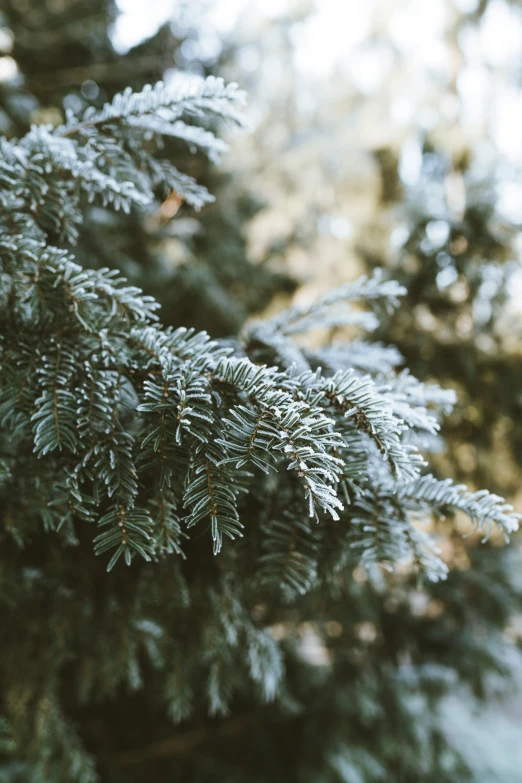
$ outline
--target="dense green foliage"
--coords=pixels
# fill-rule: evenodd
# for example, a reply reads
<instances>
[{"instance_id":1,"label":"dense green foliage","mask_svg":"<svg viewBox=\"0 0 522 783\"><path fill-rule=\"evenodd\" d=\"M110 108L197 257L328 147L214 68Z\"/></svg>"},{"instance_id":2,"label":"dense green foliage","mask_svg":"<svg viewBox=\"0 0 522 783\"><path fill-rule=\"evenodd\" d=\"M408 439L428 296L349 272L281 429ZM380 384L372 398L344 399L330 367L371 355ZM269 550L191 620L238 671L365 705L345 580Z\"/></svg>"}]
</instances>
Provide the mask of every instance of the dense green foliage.
<instances>
[{"instance_id":1,"label":"dense green foliage","mask_svg":"<svg viewBox=\"0 0 522 783\"><path fill-rule=\"evenodd\" d=\"M270 258L260 265L249 262L246 246L245 224L262 207L257 197L238 186L235 180L192 146L188 157L186 144L174 135L164 136L162 156L202 184L206 203L198 212L185 208L179 191L166 193L161 183L154 188L155 199L142 216L104 208L100 200L84 209L80 240L73 250L78 262L87 267L115 267L135 285L146 289L161 305L163 324L205 329L213 336L226 336L237 332L248 315L262 310L276 292L292 291L296 284ZM23 80L0 83L0 129L7 136L21 136L35 123L61 123L64 107L80 113L90 106L100 108L118 92L130 86L135 92L162 79L165 71L175 65L187 65L181 51L186 40L189 44L196 32L189 29L173 33L167 24L154 36L125 54L115 52L109 33L117 14L113 3L107 0L55 4L29 0L22 5L17 1L3 3L2 10L13 35L12 53L23 75ZM212 75L208 68L199 67L202 76ZM219 190L223 196L215 201L214 194ZM218 151L225 148L223 141L218 141ZM178 211L177 220L170 219Z\"/></svg>"},{"instance_id":2,"label":"dense green foliage","mask_svg":"<svg viewBox=\"0 0 522 783\"><path fill-rule=\"evenodd\" d=\"M63 31L39 17L42 49L24 58L23 35L15 36L15 55L28 73L28 88L48 102L57 55L49 59L48 34L68 67L93 67L111 101L84 112L84 98L62 124L27 129L23 111L2 142L0 227L2 372L0 390L1 438L0 779L14 783L180 781L247 780L452 782L469 780L470 769L445 732L442 697L464 686L483 698L492 672L507 673L509 665L501 642L514 604L520 601L511 550L487 545L466 550L453 528L453 513L465 514L484 535L511 532L518 520L500 498L431 477L423 461L438 444L439 420L455 403L454 392L422 384L402 369L397 349L364 339L365 330L401 311L407 289L377 275L350 284L306 307L290 308L271 319L238 327L285 278L247 264L241 232L225 211L201 212L206 232L190 237L192 262L167 271L154 246L167 228L143 221L173 191L198 207L212 196L186 172L209 184L203 154L222 151L215 119L242 125L241 92L217 79L183 81L143 91L147 45L127 57L108 56L107 3L75 3ZM334 343L301 342L301 335L349 324L364 338ZM78 44L78 19L90 10L99 25ZM116 74L137 88L113 99ZM185 315L219 339L180 326ZM230 228L234 253L223 239ZM9 10L15 31L17 3ZM160 292L161 308L148 294ZM18 93L9 106L24 105ZM196 282L185 286L196 267Z\"/></svg>"},{"instance_id":3,"label":"dense green foliage","mask_svg":"<svg viewBox=\"0 0 522 783\"><path fill-rule=\"evenodd\" d=\"M265 607L290 601L321 587L325 602L346 567L408 562L435 580L446 572L429 536L418 525L418 517L460 508L486 533L495 522L506 534L517 528L517 519L500 498L420 476L422 435L439 429L433 412L452 403L452 395L421 385L405 374L371 377L350 360L350 346L336 346L336 372L316 371L291 336L324 324L346 323L353 317L349 303L360 300L377 308L395 306L403 290L394 283L362 279L309 307L293 309L245 335L243 343L213 344L205 334L157 327L154 302L107 270L84 270L58 244L75 240L82 213L82 193L127 210L148 200L157 181L198 194L197 186L145 148L167 132L214 150L220 146L214 135L181 119L214 114L238 124L241 93L213 78L119 95L100 111L90 111L58 128L35 128L18 142L3 142L2 276L5 301L2 320L3 511L7 537L21 550L8 567L5 629L19 600L26 601L61 549L65 573L53 572L53 581L82 600L81 623L62 624L68 612L45 612L50 634L43 670L33 661L31 630L23 636L24 655L12 645L3 662L8 716L40 775L55 776L54 766L87 781L92 771L68 729L58 695L72 663L79 702L109 697L124 681L139 689L144 665L159 669L171 694L170 714L183 718L191 714L191 691L203 682L197 663L208 673L200 696L210 714L224 712L237 691L256 689L261 699L273 700L282 686L282 655L272 633L254 620L244 590ZM136 581L133 611L124 627L126 641L114 657L109 639L98 638L93 660L87 650L68 658L97 615L96 600L89 606L88 593L106 584L105 605L121 613L119 602L106 601L123 577L102 583L93 560L91 539L110 571L121 557L129 565L135 556L151 564L124 579ZM213 615L224 636L214 627L211 657L205 647L188 655L192 667L176 688L171 667L194 641L194 627L179 637L171 626L175 604L155 598L159 617L151 616L149 602L161 563L185 553L190 567L192 540L198 549L191 579L183 576L183 567L171 570L182 607L199 592L198 621ZM205 541L211 537L215 555L221 552L224 538L244 535L245 545L229 544L222 559L206 566ZM274 353L272 367L252 361L264 347ZM41 708L53 717L42 737L38 731ZM28 596L15 589L19 573L26 574ZM41 684L35 692L26 676L29 665ZM206 622L196 637L209 639ZM70 585L70 567L81 581ZM142 644L150 663L141 662Z\"/></svg>"}]
</instances>

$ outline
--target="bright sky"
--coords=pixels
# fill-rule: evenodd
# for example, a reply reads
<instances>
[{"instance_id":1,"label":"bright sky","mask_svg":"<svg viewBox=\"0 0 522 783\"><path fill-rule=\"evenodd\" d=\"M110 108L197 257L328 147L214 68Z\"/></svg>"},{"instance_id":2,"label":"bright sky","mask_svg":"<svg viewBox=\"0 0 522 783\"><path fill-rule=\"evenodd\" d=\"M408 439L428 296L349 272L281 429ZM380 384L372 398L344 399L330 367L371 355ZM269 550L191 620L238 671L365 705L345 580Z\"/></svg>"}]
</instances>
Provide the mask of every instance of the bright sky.
<instances>
[{"instance_id":1,"label":"bright sky","mask_svg":"<svg viewBox=\"0 0 522 783\"><path fill-rule=\"evenodd\" d=\"M115 26L113 37L113 45L120 51L125 51L156 32L159 27L173 17L174 13L184 6L188 6L189 0L117 0L117 5L121 12ZM210 4L208 13L205 14L205 20L220 32L228 32L233 28L241 11L246 6L246 0L216 0ZM263 4L263 9L273 1L269 0Z\"/></svg>"},{"instance_id":2,"label":"bright sky","mask_svg":"<svg viewBox=\"0 0 522 783\"><path fill-rule=\"evenodd\" d=\"M292 30L295 66L305 78L326 79L335 67L344 67L349 78L363 94L370 94L378 89L381 80L390 66L392 46L403 53L416 73L428 72L432 77L444 80L452 65L443 37L452 3L461 11L474 10L478 0L315 0L315 11ZM457 84L461 105L461 119L467 132L472 132L485 122L499 150L518 164L522 164L522 90L509 77L493 83L492 68L512 75L520 66L522 47L522 14L513 11L505 0L491 0L479 28L469 26L462 31L460 43L465 59ZM117 49L125 51L151 35L185 5L189 8L190 0L117 0L121 13L116 23L113 40ZM248 0L209 0L204 22L219 35L232 31L241 13L248 4ZM388 29L390 46L384 48L372 47L370 37L376 8L394 8ZM274 17L282 13L289 0L256 0L253 6L257 14ZM406 94L403 100L404 106L395 108L407 122L415 108Z\"/></svg>"}]
</instances>

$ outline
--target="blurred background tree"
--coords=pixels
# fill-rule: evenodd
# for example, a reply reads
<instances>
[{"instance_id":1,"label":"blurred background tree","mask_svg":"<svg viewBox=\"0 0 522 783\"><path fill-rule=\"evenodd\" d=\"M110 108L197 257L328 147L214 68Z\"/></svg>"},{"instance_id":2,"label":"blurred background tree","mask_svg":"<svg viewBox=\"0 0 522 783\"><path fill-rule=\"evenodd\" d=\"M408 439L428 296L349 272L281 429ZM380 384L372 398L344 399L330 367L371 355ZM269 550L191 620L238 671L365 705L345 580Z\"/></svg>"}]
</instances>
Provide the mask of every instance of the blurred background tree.
<instances>
[{"instance_id":1,"label":"blurred background tree","mask_svg":"<svg viewBox=\"0 0 522 783\"><path fill-rule=\"evenodd\" d=\"M60 123L65 108L102 103L128 84L137 89L179 69L234 78L249 91L254 135L233 139L234 152L219 170L195 153L190 172L218 198L197 213L174 194L159 194L155 208L141 220L92 207L76 253L83 265L118 265L126 276L161 301L163 323L204 328L215 336L234 335L253 313L279 308L290 296L299 303L374 266L384 266L409 289L407 302L371 336L384 344L396 344L414 375L457 388L460 403L443 430L451 445L437 455L437 466L478 485L517 495L521 461L520 252L518 233L522 203L520 167L522 24L516 4L467 0L377 0L367 3L327 0L279 3L113 3L108 0L4 0L1 38L0 127L5 135L20 135L34 122ZM495 704L496 674L517 676L515 651L522 638L518 552L491 544L479 550L473 536L466 546L442 524L450 576L446 582L418 588L411 574L347 574L339 587L352 609L349 618L325 614L327 650L318 643L314 628L291 617L272 630L303 651L300 666L289 656L289 699L253 717L241 710L217 727L198 716L161 748L150 745L122 753L114 773L110 743L103 747L104 781L149 781L152 761L157 780L234 780L358 781L520 783L521 758L515 739L520 712L518 702ZM117 749L139 736L141 708L129 699L104 707ZM98 716L77 715L80 735L98 752L106 726ZM491 727L502 728L504 742L492 748ZM25 773L8 766L3 779L21 781ZM336 329L329 335L333 344L354 331ZM486 699L486 710L474 717L475 699ZM312 592L303 604L303 616L316 599ZM166 724L158 718L159 736L166 734Z\"/></svg>"}]
</instances>

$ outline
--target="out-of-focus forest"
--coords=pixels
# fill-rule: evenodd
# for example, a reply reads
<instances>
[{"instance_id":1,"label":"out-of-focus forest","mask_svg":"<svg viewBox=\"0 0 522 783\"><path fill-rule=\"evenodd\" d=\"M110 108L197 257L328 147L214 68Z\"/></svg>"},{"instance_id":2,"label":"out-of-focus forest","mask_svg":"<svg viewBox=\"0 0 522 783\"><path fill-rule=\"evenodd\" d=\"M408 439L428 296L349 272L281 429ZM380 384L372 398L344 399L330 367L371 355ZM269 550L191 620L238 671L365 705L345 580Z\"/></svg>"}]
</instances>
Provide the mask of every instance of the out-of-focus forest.
<instances>
[{"instance_id":1,"label":"out-of-focus forest","mask_svg":"<svg viewBox=\"0 0 522 783\"><path fill-rule=\"evenodd\" d=\"M94 206L82 231L81 262L89 265L89 247L161 301L163 323L206 328L215 337L227 337L260 313L274 313L290 302L305 304L332 287L380 267L409 290L399 309L379 324L366 318L362 330L382 347L382 368L401 359L415 377L457 390L459 402L443 424L441 443L434 460L435 469L475 488L486 485L522 510L522 32L522 6L507 0L190 0L121 0L117 4L63 0L6 0L0 18L0 132L8 137L22 133L33 123L59 124L67 107L77 112L88 103L101 104L127 83L137 88L158 78L174 79L178 70L200 75L219 74L248 91L251 133L232 131L226 136L230 147L219 168L194 155L191 170L218 198L197 212L172 193L138 224L126 217L108 217ZM468 697L460 687L444 699L445 724L479 783L520 783L522 779L520 660L515 654L522 641L522 606L506 605L506 628L495 642L504 677L511 672L510 694L498 674L475 688L486 701L481 710L461 710ZM456 575L474 568L477 587L486 582L490 595L480 594L485 616L501 601L502 575L522 565L516 535L509 553L495 537L479 552L477 535L464 540L450 533L442 543L444 557ZM414 616L432 618L441 613L448 596L428 595L419 589L411 599ZM451 623L465 626L473 599L473 584L459 592L458 575ZM456 654L471 654L482 639L479 606L467 641ZM359 325L331 328L330 343L358 335ZM457 533L470 531L457 515ZM363 347L357 365L365 368Z\"/></svg>"}]
</instances>

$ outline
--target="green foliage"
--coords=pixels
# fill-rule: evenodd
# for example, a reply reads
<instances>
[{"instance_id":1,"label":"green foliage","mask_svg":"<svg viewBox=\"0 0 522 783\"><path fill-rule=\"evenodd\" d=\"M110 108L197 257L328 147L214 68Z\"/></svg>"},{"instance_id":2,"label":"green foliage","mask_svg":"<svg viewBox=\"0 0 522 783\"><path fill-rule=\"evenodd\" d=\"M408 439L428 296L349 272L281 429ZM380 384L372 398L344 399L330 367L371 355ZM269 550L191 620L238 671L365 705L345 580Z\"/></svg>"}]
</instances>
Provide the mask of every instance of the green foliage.
<instances>
[{"instance_id":1,"label":"green foliage","mask_svg":"<svg viewBox=\"0 0 522 783\"><path fill-rule=\"evenodd\" d=\"M241 532L238 494L249 487L244 467L283 467L295 473L311 517L325 510L336 520L344 507L337 490L343 485L348 501L370 490L379 496L388 481L391 494L418 475L422 459L415 446L404 441L406 432L435 428L430 414L418 405L412 410L403 392L400 419L394 413L389 387L350 369L324 378L320 371L299 373L254 365L250 359L229 357L230 350L186 330L164 330L154 325L156 304L110 272L81 270L68 254L29 236L42 230L33 224L26 233L3 242L3 274L11 293L2 332L3 368L8 380L2 391L3 424L11 434L6 462L29 449L43 459L38 484L54 481L80 487L100 512L97 552L117 551L109 566L122 554L129 563L135 553L148 559L155 546L149 537L153 526L146 508L150 502L157 504L165 488L170 486L179 507L185 511L188 528L204 520L210 521L215 553L221 549L223 535L233 538ZM347 301L357 296L386 297L390 288L393 301L400 289L373 281L359 283L317 305L317 313L341 297ZM491 517L509 532L516 526L515 517L494 513L495 503L486 493L461 506L475 519ZM390 506L386 521L391 547L404 523ZM35 494L35 477L13 474L13 480L25 496ZM454 491L441 484L433 504L455 504ZM63 508L53 505L51 527L61 529ZM21 198L7 210L7 216L24 214L25 203ZM172 465L186 464L174 479ZM426 505L432 499L426 491L419 499ZM417 397L423 400L420 385L415 385ZM375 559L386 559L386 547ZM271 326L277 331L282 317ZM356 468L350 456L357 455ZM23 536L23 522L17 532Z\"/></svg>"},{"instance_id":2,"label":"green foliage","mask_svg":"<svg viewBox=\"0 0 522 783\"><path fill-rule=\"evenodd\" d=\"M441 729L439 702L460 683L483 695L490 672L506 672L499 642L520 589L511 581L512 566L476 580L474 569L448 571L435 546L445 517L460 510L486 535L492 525L509 535L519 519L501 499L484 491L474 492L424 473L425 459L455 396L395 370L401 359L394 348L360 340L306 349L294 337L319 327L350 324L364 329L397 307L405 288L375 275L345 286L306 308L292 308L225 341L192 329L161 326L156 302L95 259L85 266L93 205L128 212L131 223L158 192L175 190L197 208L211 196L167 157L172 139L215 156L224 146L204 122L217 116L242 126L240 91L213 78L131 91L58 127L35 127L19 140L2 141L0 273L2 281L0 407L0 510L2 525L0 636L0 779L36 783L109 781L228 780L377 781L391 779L419 783L465 780L469 770ZM423 592L413 587L417 577L427 578ZM419 612L414 599L424 600L427 611Z\"/></svg>"},{"instance_id":3,"label":"green foliage","mask_svg":"<svg viewBox=\"0 0 522 783\"><path fill-rule=\"evenodd\" d=\"M179 136L167 134L156 151L155 138L133 151L140 158L154 196L141 215L134 210L129 214L102 206L103 194L85 210L75 253L78 263L88 268L116 268L162 304L162 323L208 330L214 337L237 333L249 313L262 311L276 291L292 291L296 284L276 263L253 264L248 256L245 226L263 204L228 174L219 171L207 158L206 151L219 153L227 146L218 137L217 113L211 114L203 129L195 115L180 117L169 125L180 130ZM192 32L174 33L168 24L154 36L124 55L115 51L109 35L117 11L111 0L93 0L79 3L68 0L57 6L26 0L24 7L10 2L4 3L4 22L13 33L13 55L23 75L16 83L0 82L0 131L19 138L35 123L48 122L60 125L72 109L79 118L88 108L98 114L117 92L130 85L134 93L163 78L167 68L167 89L176 88L172 68L182 56L184 38L190 45ZM115 159L128 167L117 144ZM186 135L194 139L187 157ZM216 203L211 193L226 191ZM202 207L196 215L189 206ZM204 142L202 150L197 145L199 137ZM128 171L132 184L136 172ZM177 210L179 221L170 219ZM102 145L111 145L106 136Z\"/></svg>"}]
</instances>

